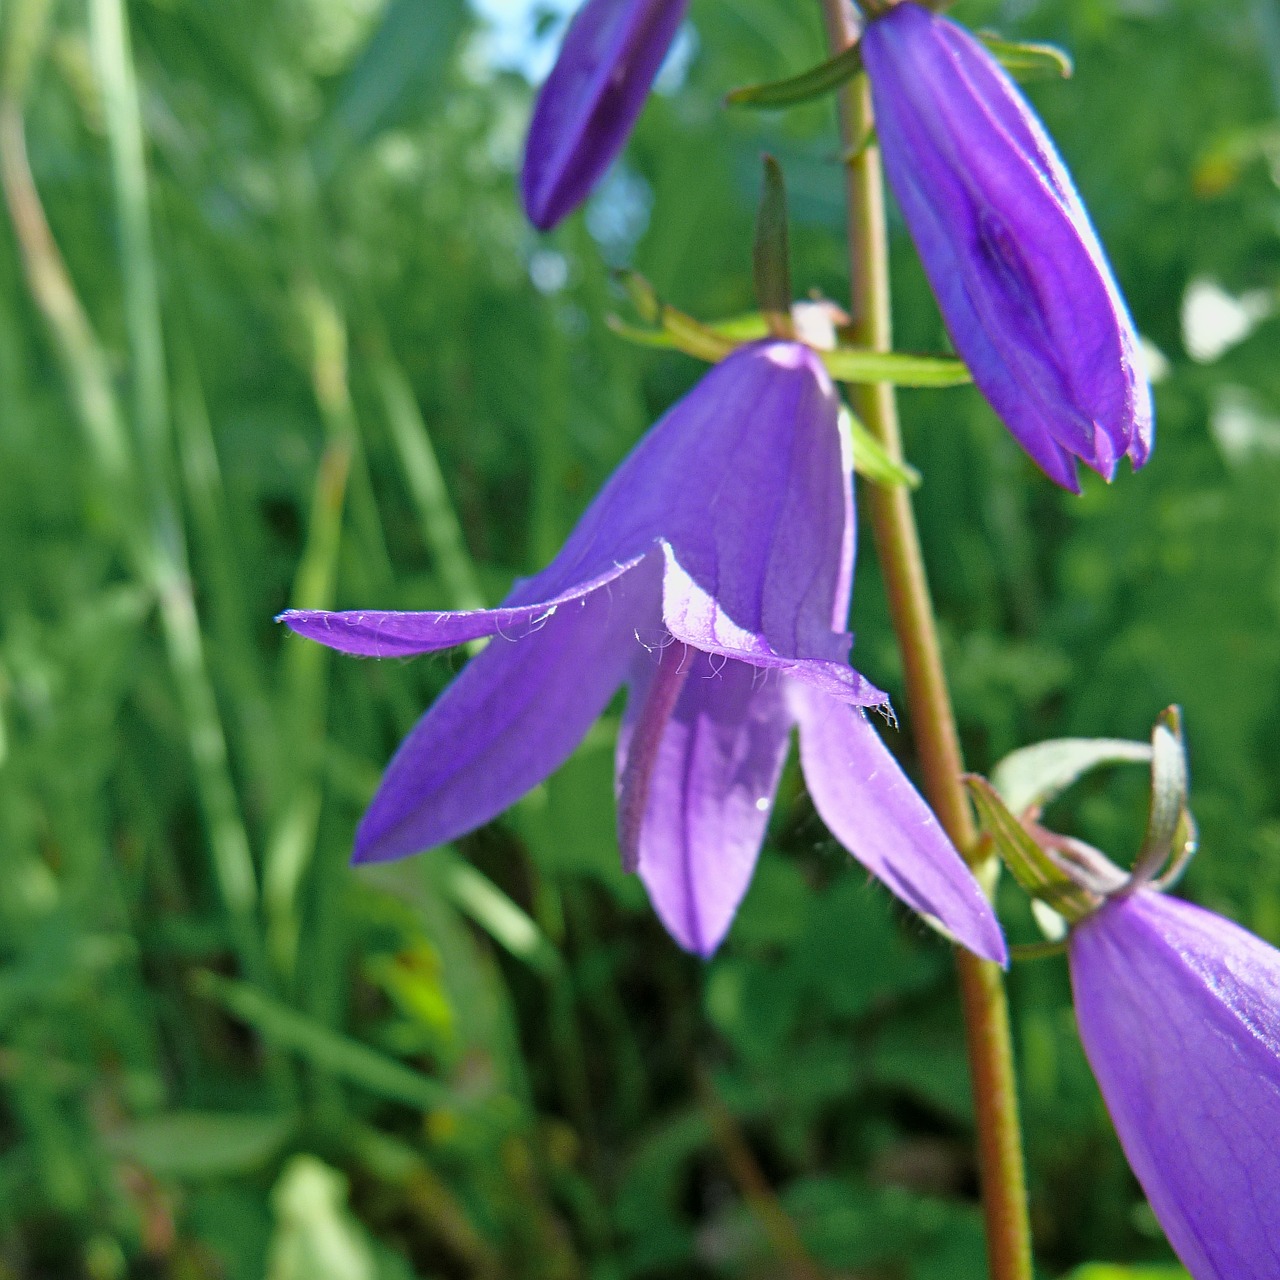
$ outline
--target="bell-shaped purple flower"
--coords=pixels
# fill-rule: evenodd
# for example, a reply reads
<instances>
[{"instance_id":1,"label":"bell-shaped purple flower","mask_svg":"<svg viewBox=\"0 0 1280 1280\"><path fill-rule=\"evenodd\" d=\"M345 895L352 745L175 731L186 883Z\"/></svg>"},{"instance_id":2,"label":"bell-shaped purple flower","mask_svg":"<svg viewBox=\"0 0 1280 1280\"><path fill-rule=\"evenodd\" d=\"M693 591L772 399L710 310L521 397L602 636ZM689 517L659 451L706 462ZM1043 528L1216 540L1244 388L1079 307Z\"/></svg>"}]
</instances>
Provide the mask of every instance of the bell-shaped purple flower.
<instances>
[{"instance_id":1,"label":"bell-shaped purple flower","mask_svg":"<svg viewBox=\"0 0 1280 1280\"><path fill-rule=\"evenodd\" d=\"M793 728L799 726L801 759L815 806L835 836L897 895L983 956L1004 959L1004 942L987 900L931 813L881 742L863 711L886 698L846 663L852 637L844 630L854 549L851 474L833 386L813 352L793 342L767 341L741 349L718 366L646 436L608 482L550 566L517 586L500 609L453 613L286 613L283 618L295 631L352 654L401 657L495 636L429 710L396 754L357 833L357 861L397 858L448 841L490 820L561 765L624 682L630 693L618 748L618 827L625 865L639 873L664 924L684 948L708 956L720 943L751 878Z\"/></svg>"},{"instance_id":2,"label":"bell-shaped purple flower","mask_svg":"<svg viewBox=\"0 0 1280 1280\"><path fill-rule=\"evenodd\" d=\"M571 22L555 65L539 93L528 132L520 185L527 216L536 227L547 231L583 202L627 140L688 6L688 0L587 0Z\"/></svg>"},{"instance_id":3,"label":"bell-shaped purple flower","mask_svg":"<svg viewBox=\"0 0 1280 1280\"><path fill-rule=\"evenodd\" d=\"M1076 1011L1085 1050L1131 1165L1174 1249L1196 1280L1271 1280L1280 1275L1280 953L1233 923L1193 905L1144 888L1111 901L1073 929L1068 952Z\"/></svg>"},{"instance_id":4,"label":"bell-shaped purple flower","mask_svg":"<svg viewBox=\"0 0 1280 1280\"><path fill-rule=\"evenodd\" d=\"M1058 484L1078 492L1077 458L1109 480L1123 455L1139 468L1148 458L1154 438L1152 405L1134 326L1079 195L1054 145L1021 93L982 45L956 24L907 0L868 24L861 40L887 176L917 247L955 346L993 408L1036 463Z\"/></svg>"}]
</instances>

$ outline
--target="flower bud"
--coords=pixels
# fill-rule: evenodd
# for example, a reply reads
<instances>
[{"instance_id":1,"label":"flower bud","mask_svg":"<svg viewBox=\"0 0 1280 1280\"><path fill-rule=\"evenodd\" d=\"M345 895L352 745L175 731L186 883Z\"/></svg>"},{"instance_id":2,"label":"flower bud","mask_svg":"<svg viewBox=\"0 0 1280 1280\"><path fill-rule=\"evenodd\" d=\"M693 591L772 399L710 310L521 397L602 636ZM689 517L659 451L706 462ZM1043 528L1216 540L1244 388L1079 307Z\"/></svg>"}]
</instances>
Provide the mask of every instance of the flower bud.
<instances>
[{"instance_id":1,"label":"flower bud","mask_svg":"<svg viewBox=\"0 0 1280 1280\"><path fill-rule=\"evenodd\" d=\"M571 22L555 65L538 95L528 133L521 180L523 202L530 221L541 230L549 230L582 203L626 142L687 8L688 0L588 0Z\"/></svg>"},{"instance_id":2,"label":"flower bud","mask_svg":"<svg viewBox=\"0 0 1280 1280\"><path fill-rule=\"evenodd\" d=\"M1078 492L1077 458L1109 480L1123 455L1140 468L1153 446L1151 391L1141 366L1137 334L1083 204L1048 135L1021 93L984 47L959 26L907 0L868 24L860 45L869 77L887 176L919 252L953 341L988 401L1031 457L1057 483Z\"/></svg>"}]
</instances>

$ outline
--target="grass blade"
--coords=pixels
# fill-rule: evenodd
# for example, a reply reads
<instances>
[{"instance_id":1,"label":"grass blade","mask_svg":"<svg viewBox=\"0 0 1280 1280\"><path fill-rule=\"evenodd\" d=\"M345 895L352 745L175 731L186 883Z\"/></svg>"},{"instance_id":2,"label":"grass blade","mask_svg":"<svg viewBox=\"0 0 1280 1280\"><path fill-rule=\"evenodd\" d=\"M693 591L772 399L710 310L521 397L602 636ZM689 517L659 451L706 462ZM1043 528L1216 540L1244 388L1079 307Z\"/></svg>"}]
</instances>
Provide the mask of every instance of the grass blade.
<instances>
[{"instance_id":1,"label":"grass blade","mask_svg":"<svg viewBox=\"0 0 1280 1280\"><path fill-rule=\"evenodd\" d=\"M203 971L194 976L196 992L220 1005L229 1014L253 1028L268 1041L299 1056L336 1077L386 1099L427 1111L457 1103L457 1097L447 1086L374 1049L329 1028L250 985Z\"/></svg>"}]
</instances>

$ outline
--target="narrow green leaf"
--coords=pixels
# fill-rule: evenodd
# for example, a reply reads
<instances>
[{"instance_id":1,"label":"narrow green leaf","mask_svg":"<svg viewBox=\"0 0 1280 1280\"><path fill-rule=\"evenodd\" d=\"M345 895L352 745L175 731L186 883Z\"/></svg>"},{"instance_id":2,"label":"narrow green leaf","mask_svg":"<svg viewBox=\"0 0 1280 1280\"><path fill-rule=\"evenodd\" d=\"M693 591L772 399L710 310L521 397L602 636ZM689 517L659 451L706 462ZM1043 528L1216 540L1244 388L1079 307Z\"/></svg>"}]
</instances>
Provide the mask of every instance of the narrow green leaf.
<instances>
[{"instance_id":1,"label":"narrow green leaf","mask_svg":"<svg viewBox=\"0 0 1280 1280\"><path fill-rule=\"evenodd\" d=\"M333 1030L246 983L226 979L207 971L200 971L195 978L195 991L206 997L280 1047L292 1051L338 1077L379 1096L428 1111L457 1101L448 1087L363 1044Z\"/></svg>"},{"instance_id":2,"label":"narrow green leaf","mask_svg":"<svg viewBox=\"0 0 1280 1280\"><path fill-rule=\"evenodd\" d=\"M1071 1273L1067 1280L1190 1280L1189 1274L1180 1267L1160 1265L1150 1266L1127 1266L1115 1264L1093 1263L1079 1268Z\"/></svg>"},{"instance_id":3,"label":"narrow green leaf","mask_svg":"<svg viewBox=\"0 0 1280 1280\"><path fill-rule=\"evenodd\" d=\"M856 43L835 56L792 77L738 88L726 94L726 105L771 109L778 109L806 103L834 91L850 80L862 70L861 49ZM1073 64L1069 55L1059 47L1046 43L1007 40L991 32L978 32L978 37L1002 66L1018 79L1069 78L1073 72Z\"/></svg>"},{"instance_id":4,"label":"narrow green leaf","mask_svg":"<svg viewBox=\"0 0 1280 1280\"><path fill-rule=\"evenodd\" d=\"M818 353L831 376L837 380L852 383L889 383L899 386L936 388L963 385L971 382L971 376L964 363L954 358L891 352L878 352L863 348L840 346L832 350Z\"/></svg>"},{"instance_id":5,"label":"narrow green leaf","mask_svg":"<svg viewBox=\"0 0 1280 1280\"><path fill-rule=\"evenodd\" d=\"M265 1114L188 1111L175 1111L143 1119L109 1135L107 1145L114 1155L137 1162L160 1177L205 1178L249 1173L265 1164L280 1151L296 1129L296 1117L289 1113Z\"/></svg>"},{"instance_id":6,"label":"narrow green leaf","mask_svg":"<svg viewBox=\"0 0 1280 1280\"><path fill-rule=\"evenodd\" d=\"M1072 76L1074 69L1072 58L1062 49L1050 43L1016 41L1005 39L990 31L978 31L977 38L1011 75L1022 81L1052 78L1066 79Z\"/></svg>"},{"instance_id":7,"label":"narrow green leaf","mask_svg":"<svg viewBox=\"0 0 1280 1280\"><path fill-rule=\"evenodd\" d=\"M877 439L847 407L841 406L842 423L848 431L852 446L854 468L856 472L875 483L888 487L905 486L912 489L917 488L921 481L920 473L904 462L900 462L892 458Z\"/></svg>"},{"instance_id":8,"label":"narrow green leaf","mask_svg":"<svg viewBox=\"0 0 1280 1280\"><path fill-rule=\"evenodd\" d=\"M786 191L781 167L772 156L765 155L763 159L764 181L757 217L753 253L754 281L757 300L770 332L778 336L788 337L793 334L791 315L792 296L790 275Z\"/></svg>"},{"instance_id":9,"label":"narrow green leaf","mask_svg":"<svg viewBox=\"0 0 1280 1280\"><path fill-rule=\"evenodd\" d=\"M1145 763L1151 759L1151 748L1145 743L1112 739L1067 738L1045 741L1013 752L1000 761L992 773L992 782L1004 801L1014 813L1021 814L1032 808L1043 808L1082 776L1102 766L1124 763Z\"/></svg>"},{"instance_id":10,"label":"narrow green leaf","mask_svg":"<svg viewBox=\"0 0 1280 1280\"><path fill-rule=\"evenodd\" d=\"M322 647L289 635L282 654L283 680L293 737L300 747L289 776L289 790L271 825L263 855L262 896L270 955L281 973L292 975L296 963L301 924L296 898L315 856L323 792L315 764L324 748L330 654ZM347 441L332 441L322 455L316 476L308 530L290 601L293 607L305 609L332 609L352 449Z\"/></svg>"},{"instance_id":11,"label":"narrow green leaf","mask_svg":"<svg viewBox=\"0 0 1280 1280\"><path fill-rule=\"evenodd\" d=\"M373 10L380 13L378 25L334 91L329 110L314 132L314 151L318 172L327 177L380 130L412 116L422 119L433 98L442 93L451 54L468 29L468 6L460 0L394 0Z\"/></svg>"},{"instance_id":12,"label":"narrow green leaf","mask_svg":"<svg viewBox=\"0 0 1280 1280\"><path fill-rule=\"evenodd\" d=\"M644 325L636 325L612 314L605 321L618 336L642 346L677 350L709 362L718 362L744 343L765 338L772 330L769 318L761 312L746 313L706 324L663 301L646 279L637 272L624 270L613 273ZM885 382L900 386L937 388L968 384L972 376L960 360L944 356L874 351L864 348L839 345L829 350L816 351L833 379L851 383ZM792 328L791 307L788 301L785 324L789 332ZM789 296L790 284L785 281L778 298Z\"/></svg>"},{"instance_id":13,"label":"narrow green leaf","mask_svg":"<svg viewBox=\"0 0 1280 1280\"><path fill-rule=\"evenodd\" d=\"M742 87L731 91L726 97L726 104L764 108L782 108L806 102L831 92L854 77L862 68L861 50L856 43L834 57L795 76L778 81Z\"/></svg>"},{"instance_id":14,"label":"narrow green leaf","mask_svg":"<svg viewBox=\"0 0 1280 1280\"><path fill-rule=\"evenodd\" d=\"M439 849L434 856L437 864L435 871L442 889L461 911L488 933L509 953L544 975L552 976L562 968L560 954L530 916L478 870L448 849Z\"/></svg>"}]
</instances>

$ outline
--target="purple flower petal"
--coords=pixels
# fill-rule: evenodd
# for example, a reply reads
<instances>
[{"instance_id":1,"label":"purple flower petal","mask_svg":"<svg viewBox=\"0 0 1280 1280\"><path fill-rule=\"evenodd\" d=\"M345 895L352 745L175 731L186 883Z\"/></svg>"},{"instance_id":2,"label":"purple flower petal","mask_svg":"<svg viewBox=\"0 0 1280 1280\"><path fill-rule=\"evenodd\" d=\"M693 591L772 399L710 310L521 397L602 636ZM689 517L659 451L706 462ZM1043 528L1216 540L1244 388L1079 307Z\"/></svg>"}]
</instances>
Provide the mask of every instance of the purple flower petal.
<instances>
[{"instance_id":1,"label":"purple flower petal","mask_svg":"<svg viewBox=\"0 0 1280 1280\"><path fill-rule=\"evenodd\" d=\"M787 675L832 697L861 706L887 705L889 697L841 659L850 646L850 637L845 634L830 633L832 657L803 659L777 651L766 636L739 625L726 613L721 601L700 586L682 567L668 546L663 589L663 620L670 633L680 642L701 651Z\"/></svg>"},{"instance_id":2,"label":"purple flower petal","mask_svg":"<svg viewBox=\"0 0 1280 1280\"><path fill-rule=\"evenodd\" d=\"M795 342L767 341L744 347L713 368L654 427L626 459L590 507L551 567L524 585L521 603L550 597L664 542L684 573L715 599L738 627L762 636L777 653L799 658L844 660L850 644L845 628L853 553L851 467L842 444L835 391L815 353Z\"/></svg>"},{"instance_id":3,"label":"purple flower petal","mask_svg":"<svg viewBox=\"0 0 1280 1280\"><path fill-rule=\"evenodd\" d=\"M865 712L791 681L789 697L799 725L801 762L808 790L817 811L836 839L911 908L938 919L959 941L980 956L1005 964L1007 957L1005 942L988 899L931 811L869 723Z\"/></svg>"},{"instance_id":4,"label":"purple flower petal","mask_svg":"<svg viewBox=\"0 0 1280 1280\"><path fill-rule=\"evenodd\" d=\"M907 1L868 25L862 43L888 175L956 346L992 406L1031 456L1057 483L1076 489L1074 455L1108 478L1126 453L1138 467L1149 457L1153 433L1150 390L1140 364L1136 332L1083 205L1050 139L1017 88L976 40L950 21Z\"/></svg>"},{"instance_id":5,"label":"purple flower petal","mask_svg":"<svg viewBox=\"0 0 1280 1280\"><path fill-rule=\"evenodd\" d=\"M751 879L787 752L792 722L776 674L674 645L642 661L660 665L688 663L675 708L663 731L653 762L646 772L639 838L639 873L660 919L676 941L686 949L707 958L719 947ZM624 790L637 775L630 762L639 734L620 739L618 773ZM662 684L660 673L636 682L643 691Z\"/></svg>"},{"instance_id":6,"label":"purple flower petal","mask_svg":"<svg viewBox=\"0 0 1280 1280\"><path fill-rule=\"evenodd\" d=\"M622 682L635 646L635 632L655 610L658 562L654 560L554 612L540 629L517 640L494 639L466 668L422 718L395 755L357 832L355 861L380 861L404 856L448 841L492 819L564 762Z\"/></svg>"},{"instance_id":7,"label":"purple flower petal","mask_svg":"<svg viewBox=\"0 0 1280 1280\"><path fill-rule=\"evenodd\" d=\"M519 636L544 624L554 611L617 579L650 553L665 552L664 610L671 633L698 648L785 670L862 705L882 704L886 697L846 665L851 639L845 628L853 553L851 468L841 438L834 390L816 355L799 344L769 341L742 348L715 368L651 430L612 476L550 566L516 586L500 609L459 613L287 612L280 619L310 638L347 652L375 656L407 656L490 635ZM646 639L662 641L655 624Z\"/></svg>"},{"instance_id":8,"label":"purple flower petal","mask_svg":"<svg viewBox=\"0 0 1280 1280\"><path fill-rule=\"evenodd\" d=\"M676 642L638 653L633 658L628 700L617 742L617 830L624 871L635 874L639 869L641 832L649 796L649 787L667 728L689 674L699 656L686 645Z\"/></svg>"},{"instance_id":9,"label":"purple flower petal","mask_svg":"<svg viewBox=\"0 0 1280 1280\"><path fill-rule=\"evenodd\" d=\"M1280 1275L1280 953L1229 921L1185 902L1144 890L1115 900L1072 930L1069 955L1075 1006L1084 1047L1130 1163L1174 1249L1196 1280L1269 1280Z\"/></svg>"},{"instance_id":10,"label":"purple flower petal","mask_svg":"<svg viewBox=\"0 0 1280 1280\"><path fill-rule=\"evenodd\" d=\"M522 197L528 217L539 229L548 230L583 202L627 140L683 17L689 0L587 0L571 22L555 65L538 96L528 134L521 178Z\"/></svg>"},{"instance_id":11,"label":"purple flower petal","mask_svg":"<svg viewBox=\"0 0 1280 1280\"><path fill-rule=\"evenodd\" d=\"M626 864L638 868L664 921L683 946L709 955L727 930L758 853L793 719L781 690L801 685L824 691L832 703L881 704L886 698L846 664L851 638L845 629L854 548L851 467L833 388L816 355L800 344L770 340L737 351L707 375L636 447L601 491L550 566L516 586L500 609L459 613L288 613L282 618L301 633L348 652L403 657L486 635L495 637L421 721L394 759L357 835L358 860L395 858L450 839L490 819L563 762L624 677L633 688L620 746L619 831Z\"/></svg>"},{"instance_id":12,"label":"purple flower petal","mask_svg":"<svg viewBox=\"0 0 1280 1280\"><path fill-rule=\"evenodd\" d=\"M540 631L560 609L571 607L635 567L641 556L616 565L547 600L486 610L406 612L392 611L344 611L288 610L276 617L295 632L346 654L377 658L406 657L431 652L492 636L514 641Z\"/></svg>"}]
</instances>

